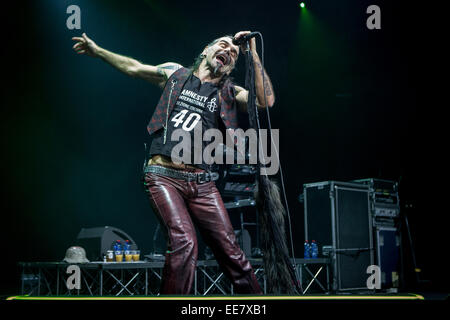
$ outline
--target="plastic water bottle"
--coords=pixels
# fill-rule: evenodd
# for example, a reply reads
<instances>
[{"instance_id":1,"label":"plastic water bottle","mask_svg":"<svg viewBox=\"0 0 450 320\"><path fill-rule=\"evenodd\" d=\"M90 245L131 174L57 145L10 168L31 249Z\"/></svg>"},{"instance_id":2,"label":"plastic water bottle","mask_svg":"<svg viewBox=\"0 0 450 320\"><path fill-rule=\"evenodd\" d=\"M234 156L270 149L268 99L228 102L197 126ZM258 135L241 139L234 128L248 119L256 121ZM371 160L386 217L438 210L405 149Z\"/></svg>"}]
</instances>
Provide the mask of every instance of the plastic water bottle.
<instances>
[{"instance_id":1,"label":"plastic water bottle","mask_svg":"<svg viewBox=\"0 0 450 320\"><path fill-rule=\"evenodd\" d=\"M113 248L115 252L118 251L122 251L122 246L120 240L116 240L116 241Z\"/></svg>"},{"instance_id":2,"label":"plastic water bottle","mask_svg":"<svg viewBox=\"0 0 450 320\"><path fill-rule=\"evenodd\" d=\"M305 240L304 245L304 258L307 259L311 258L311 251L310 253L311 248L309 243L308 240Z\"/></svg>"},{"instance_id":3,"label":"plastic water bottle","mask_svg":"<svg viewBox=\"0 0 450 320\"><path fill-rule=\"evenodd\" d=\"M130 254L131 246L130 241L128 240L126 240L123 246L124 253L125 255L129 255Z\"/></svg>"},{"instance_id":4,"label":"plastic water bottle","mask_svg":"<svg viewBox=\"0 0 450 320\"><path fill-rule=\"evenodd\" d=\"M120 240L116 240L116 243L114 245L114 253L116 261L117 262L122 262L123 258L123 248L121 243Z\"/></svg>"},{"instance_id":5,"label":"plastic water bottle","mask_svg":"<svg viewBox=\"0 0 450 320\"><path fill-rule=\"evenodd\" d=\"M128 240L126 240L123 246L125 261L128 262L132 261L131 246L130 241Z\"/></svg>"},{"instance_id":6,"label":"plastic water bottle","mask_svg":"<svg viewBox=\"0 0 450 320\"><path fill-rule=\"evenodd\" d=\"M311 258L315 259L318 258L318 246L315 240L312 240L311 245Z\"/></svg>"}]
</instances>

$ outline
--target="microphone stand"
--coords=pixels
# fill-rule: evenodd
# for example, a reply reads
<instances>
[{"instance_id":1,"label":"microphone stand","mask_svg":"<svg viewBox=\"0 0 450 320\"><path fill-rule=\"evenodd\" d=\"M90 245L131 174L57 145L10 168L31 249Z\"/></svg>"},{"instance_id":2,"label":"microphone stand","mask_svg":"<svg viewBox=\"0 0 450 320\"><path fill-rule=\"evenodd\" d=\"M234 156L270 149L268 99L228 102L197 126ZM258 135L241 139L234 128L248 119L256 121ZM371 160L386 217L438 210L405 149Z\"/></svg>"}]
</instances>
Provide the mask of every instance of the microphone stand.
<instances>
[{"instance_id":1,"label":"microphone stand","mask_svg":"<svg viewBox=\"0 0 450 320\"><path fill-rule=\"evenodd\" d=\"M261 215L262 227L268 229L261 233L264 235L262 245L264 254L263 257L268 283L269 290L272 289L275 294L279 293L298 294L302 292L291 260L289 257L284 228L284 208L280 201L279 192L278 188L268 177L266 173L262 174L260 162L257 160L256 169L258 191L257 200L256 198L258 214ZM255 71L253 57L250 49L249 40L245 41L245 48L244 52L246 64L245 86L249 93L248 95L247 108L251 128L255 129L258 143L258 149L261 148L259 136L260 124L256 102Z\"/></svg>"}]
</instances>

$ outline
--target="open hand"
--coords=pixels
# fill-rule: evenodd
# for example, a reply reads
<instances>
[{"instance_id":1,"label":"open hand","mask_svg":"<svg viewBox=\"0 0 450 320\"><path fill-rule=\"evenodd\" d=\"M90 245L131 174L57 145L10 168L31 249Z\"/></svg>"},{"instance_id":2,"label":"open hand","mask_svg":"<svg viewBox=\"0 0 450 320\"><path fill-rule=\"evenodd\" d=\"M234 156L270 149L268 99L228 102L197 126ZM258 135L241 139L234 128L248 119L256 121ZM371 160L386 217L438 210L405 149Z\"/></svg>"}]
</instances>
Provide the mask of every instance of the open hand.
<instances>
[{"instance_id":1,"label":"open hand","mask_svg":"<svg viewBox=\"0 0 450 320\"><path fill-rule=\"evenodd\" d=\"M86 54L89 56L93 57L97 57L98 55L99 48L94 41L87 37L88 36L84 33L83 32L82 37L74 37L71 39L78 42L73 46L73 49L79 54Z\"/></svg>"}]
</instances>

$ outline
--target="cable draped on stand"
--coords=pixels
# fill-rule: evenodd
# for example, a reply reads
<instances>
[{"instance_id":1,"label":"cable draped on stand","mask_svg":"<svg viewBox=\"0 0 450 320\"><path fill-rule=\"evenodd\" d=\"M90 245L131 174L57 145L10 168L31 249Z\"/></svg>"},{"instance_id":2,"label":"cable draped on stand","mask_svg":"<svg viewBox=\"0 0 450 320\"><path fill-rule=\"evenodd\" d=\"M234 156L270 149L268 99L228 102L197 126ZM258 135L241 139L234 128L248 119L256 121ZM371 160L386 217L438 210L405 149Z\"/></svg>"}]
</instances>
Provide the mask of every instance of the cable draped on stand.
<instances>
[{"instance_id":1,"label":"cable draped on stand","mask_svg":"<svg viewBox=\"0 0 450 320\"><path fill-rule=\"evenodd\" d=\"M256 177L257 187L256 201L261 227L260 229L264 268L267 284L267 292L271 294L299 294L301 291L288 251L285 228L285 221L286 211L281 202L280 191L276 183L270 180L267 174L261 174L261 164L258 160ZM248 100L248 110L250 126L257 131L258 145L258 149L261 149L259 134L260 125L256 103L255 72L252 54L249 49L245 53L246 68L245 87L249 91Z\"/></svg>"}]
</instances>

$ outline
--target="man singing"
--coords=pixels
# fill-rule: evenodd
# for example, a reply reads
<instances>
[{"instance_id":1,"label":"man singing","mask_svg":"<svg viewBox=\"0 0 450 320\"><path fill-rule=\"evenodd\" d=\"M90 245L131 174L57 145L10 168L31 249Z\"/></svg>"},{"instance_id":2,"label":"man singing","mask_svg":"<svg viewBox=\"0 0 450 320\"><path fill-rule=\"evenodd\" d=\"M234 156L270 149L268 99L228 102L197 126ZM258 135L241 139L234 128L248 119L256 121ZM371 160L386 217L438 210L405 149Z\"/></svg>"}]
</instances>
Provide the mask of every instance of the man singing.
<instances>
[{"instance_id":1,"label":"man singing","mask_svg":"<svg viewBox=\"0 0 450 320\"><path fill-rule=\"evenodd\" d=\"M168 62L156 66L143 64L137 60L110 52L100 47L85 34L80 37L71 38L77 42L72 48L78 53L100 58L127 75L144 79L164 89L147 128L152 140L149 153L150 158L144 171L144 185L154 211L167 235L168 242L160 294L190 294L193 282L198 253L196 234L194 222L198 228L205 242L211 249L224 273L231 281L237 294L263 294L250 264L238 244L228 215L220 194L214 182L219 177L212 164L174 161L172 151L177 142L171 139L173 131L183 129L193 139L193 132L197 126L201 126L203 131L210 129L237 129L237 109L246 110L248 91L232 83L229 77L235 66L240 51L245 49L244 44L240 47L233 44L233 37L225 36L217 39L206 46L190 68L186 68L176 63ZM255 38L249 39L249 49L253 57L255 72L256 101L258 106L272 106L275 100L269 77L262 68L256 49ZM242 31L235 34L234 39L238 40L251 32Z\"/></svg>"}]
</instances>

